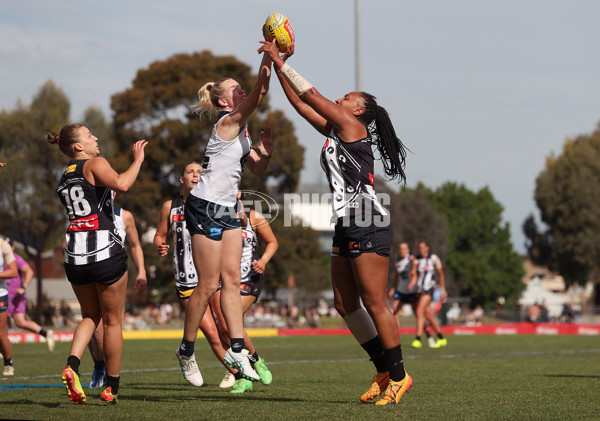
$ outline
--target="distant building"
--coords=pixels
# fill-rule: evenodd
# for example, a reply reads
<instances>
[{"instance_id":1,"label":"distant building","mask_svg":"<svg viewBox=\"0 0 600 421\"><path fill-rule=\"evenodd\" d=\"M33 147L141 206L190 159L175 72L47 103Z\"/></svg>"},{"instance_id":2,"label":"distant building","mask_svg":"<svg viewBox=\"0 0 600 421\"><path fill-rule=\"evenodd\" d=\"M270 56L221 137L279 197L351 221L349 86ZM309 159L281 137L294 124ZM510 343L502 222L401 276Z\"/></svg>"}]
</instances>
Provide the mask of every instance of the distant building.
<instances>
[{"instance_id":1,"label":"distant building","mask_svg":"<svg viewBox=\"0 0 600 421\"><path fill-rule=\"evenodd\" d=\"M331 221L332 211L331 198L331 194L328 186L324 184L305 184L298 187L296 193L284 194L284 218L288 221L300 221L302 226L311 228L320 234L320 244L321 250L325 253L331 252L331 244L334 232L334 225Z\"/></svg>"}]
</instances>

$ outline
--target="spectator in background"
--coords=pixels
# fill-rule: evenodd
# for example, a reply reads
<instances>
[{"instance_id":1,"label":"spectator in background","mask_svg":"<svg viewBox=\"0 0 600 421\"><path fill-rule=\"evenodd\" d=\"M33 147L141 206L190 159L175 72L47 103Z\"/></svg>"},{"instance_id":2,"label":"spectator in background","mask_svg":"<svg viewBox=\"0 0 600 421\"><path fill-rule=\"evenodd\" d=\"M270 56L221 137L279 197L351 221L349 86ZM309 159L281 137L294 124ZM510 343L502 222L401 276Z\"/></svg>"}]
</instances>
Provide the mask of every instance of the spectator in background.
<instances>
[{"instance_id":1,"label":"spectator in background","mask_svg":"<svg viewBox=\"0 0 600 421\"><path fill-rule=\"evenodd\" d=\"M480 326L483 324L484 312L483 307L482 309L481 305L476 305L476 306L472 313L473 319L474 322L476 326Z\"/></svg>"},{"instance_id":2,"label":"spectator in background","mask_svg":"<svg viewBox=\"0 0 600 421\"><path fill-rule=\"evenodd\" d=\"M560 317L560 321L564 323L571 323L573 319L573 311L570 305L566 302L563 305L562 311Z\"/></svg>"},{"instance_id":3,"label":"spectator in background","mask_svg":"<svg viewBox=\"0 0 600 421\"><path fill-rule=\"evenodd\" d=\"M573 315L573 319L574 323L579 323L582 313L582 307L580 303L576 301L572 304L571 308Z\"/></svg>"},{"instance_id":4,"label":"spectator in background","mask_svg":"<svg viewBox=\"0 0 600 421\"><path fill-rule=\"evenodd\" d=\"M15 248L13 239L6 239L13 251L18 271L18 276L6 280L8 293L8 306L7 317L13 318L15 325L19 328L31 331L44 337L51 353L54 349L55 343L53 330L44 330L40 325L33 321L26 319L26 289L30 283L34 275L34 271L22 257L14 252Z\"/></svg>"},{"instance_id":5,"label":"spectator in background","mask_svg":"<svg viewBox=\"0 0 600 421\"><path fill-rule=\"evenodd\" d=\"M544 323L550 322L549 321L549 316L548 311L545 300L543 300L540 305L540 321Z\"/></svg>"},{"instance_id":6,"label":"spectator in background","mask_svg":"<svg viewBox=\"0 0 600 421\"><path fill-rule=\"evenodd\" d=\"M456 301L447 312L446 315L447 321L449 325L456 324L458 324L460 321L461 312L459 304Z\"/></svg>"},{"instance_id":7,"label":"spectator in background","mask_svg":"<svg viewBox=\"0 0 600 421\"><path fill-rule=\"evenodd\" d=\"M534 323L540 322L541 320L541 311L540 307L536 301L533 305L528 308L527 313L527 321Z\"/></svg>"}]
</instances>

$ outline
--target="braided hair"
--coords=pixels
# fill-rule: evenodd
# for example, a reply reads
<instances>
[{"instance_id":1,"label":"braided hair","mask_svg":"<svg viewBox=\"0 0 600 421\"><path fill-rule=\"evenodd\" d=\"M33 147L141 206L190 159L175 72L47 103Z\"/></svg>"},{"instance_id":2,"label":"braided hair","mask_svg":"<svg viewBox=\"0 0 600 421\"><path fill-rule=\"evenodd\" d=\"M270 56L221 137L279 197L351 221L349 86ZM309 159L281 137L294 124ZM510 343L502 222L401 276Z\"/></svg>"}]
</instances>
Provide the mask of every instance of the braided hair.
<instances>
[{"instance_id":1,"label":"braided hair","mask_svg":"<svg viewBox=\"0 0 600 421\"><path fill-rule=\"evenodd\" d=\"M365 112L358 117L367 127L380 155L386 176L391 180L398 178L406 184L405 165L406 154L407 148L397 136L392 123L386 110L382 107L378 105L374 96L365 92L360 92L364 100Z\"/></svg>"}]
</instances>

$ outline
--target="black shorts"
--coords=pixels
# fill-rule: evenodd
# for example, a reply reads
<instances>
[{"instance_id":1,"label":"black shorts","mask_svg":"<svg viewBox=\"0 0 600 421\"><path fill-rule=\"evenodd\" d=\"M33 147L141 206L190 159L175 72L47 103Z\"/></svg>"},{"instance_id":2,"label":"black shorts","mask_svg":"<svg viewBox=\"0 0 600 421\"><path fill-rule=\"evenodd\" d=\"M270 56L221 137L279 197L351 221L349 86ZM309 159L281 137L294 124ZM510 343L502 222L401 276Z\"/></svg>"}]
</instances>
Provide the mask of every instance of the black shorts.
<instances>
[{"instance_id":1,"label":"black shorts","mask_svg":"<svg viewBox=\"0 0 600 421\"><path fill-rule=\"evenodd\" d=\"M246 282L242 282L240 285L240 294L244 296L244 295L253 296L258 298L262 290L263 276L262 274L256 274L256 276L250 276L250 281Z\"/></svg>"},{"instance_id":2,"label":"black shorts","mask_svg":"<svg viewBox=\"0 0 600 421\"><path fill-rule=\"evenodd\" d=\"M185 202L184 213L187 228L191 235L200 234L216 241L221 241L223 231L232 229L236 229L241 227L239 212L240 212L239 202L234 206L224 206L204 200L190 194Z\"/></svg>"},{"instance_id":3,"label":"black shorts","mask_svg":"<svg viewBox=\"0 0 600 421\"><path fill-rule=\"evenodd\" d=\"M88 284L93 282L105 285L110 285L118 281L126 273L128 268L127 259L127 254L124 252L102 261L83 265L75 265L65 263L65 273L68 280L71 284L80 285Z\"/></svg>"},{"instance_id":4,"label":"black shorts","mask_svg":"<svg viewBox=\"0 0 600 421\"><path fill-rule=\"evenodd\" d=\"M433 287L427 290L424 290L419 293L421 295L428 295L433 296L433 295L435 291L435 287Z\"/></svg>"},{"instance_id":5,"label":"black shorts","mask_svg":"<svg viewBox=\"0 0 600 421\"><path fill-rule=\"evenodd\" d=\"M392 227L391 222L384 226L379 226L374 221L366 226L358 226L355 222L354 217L349 218L339 218L336 224L332 247L331 255L345 257L354 258L358 257L363 253L370 253L374 252L385 257L389 257L390 253L390 247L392 240ZM375 215L373 218L381 217Z\"/></svg>"},{"instance_id":6,"label":"black shorts","mask_svg":"<svg viewBox=\"0 0 600 421\"><path fill-rule=\"evenodd\" d=\"M404 294L397 291L396 291L393 297L393 298L398 300L403 303L410 304L412 304L418 301L421 295L420 293L416 293Z\"/></svg>"},{"instance_id":7,"label":"black shorts","mask_svg":"<svg viewBox=\"0 0 600 421\"><path fill-rule=\"evenodd\" d=\"M183 300L188 299L191 295L195 289L195 287L191 288L184 288L176 286L176 289L178 297Z\"/></svg>"}]
</instances>

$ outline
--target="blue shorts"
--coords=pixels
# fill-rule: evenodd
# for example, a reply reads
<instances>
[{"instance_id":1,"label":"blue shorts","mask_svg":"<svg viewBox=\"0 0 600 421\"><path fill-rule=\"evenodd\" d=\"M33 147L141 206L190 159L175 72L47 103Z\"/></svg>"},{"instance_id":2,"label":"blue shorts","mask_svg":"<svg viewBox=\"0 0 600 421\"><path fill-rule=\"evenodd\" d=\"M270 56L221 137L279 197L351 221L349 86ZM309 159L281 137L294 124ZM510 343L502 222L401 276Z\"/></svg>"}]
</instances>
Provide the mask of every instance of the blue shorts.
<instances>
[{"instance_id":1,"label":"blue shorts","mask_svg":"<svg viewBox=\"0 0 600 421\"><path fill-rule=\"evenodd\" d=\"M221 241L222 237L223 231L240 228L241 224L239 214L239 202L234 206L225 206L204 200L190 194L185 202L184 213L187 228L191 236L195 234L200 234L216 241Z\"/></svg>"},{"instance_id":2,"label":"blue shorts","mask_svg":"<svg viewBox=\"0 0 600 421\"><path fill-rule=\"evenodd\" d=\"M8 294L6 294L1 296L0 297L0 313L6 312L8 309L8 302L9 302L8 298Z\"/></svg>"}]
</instances>

